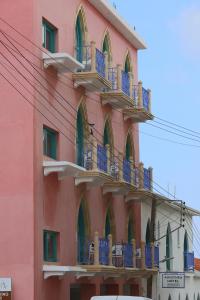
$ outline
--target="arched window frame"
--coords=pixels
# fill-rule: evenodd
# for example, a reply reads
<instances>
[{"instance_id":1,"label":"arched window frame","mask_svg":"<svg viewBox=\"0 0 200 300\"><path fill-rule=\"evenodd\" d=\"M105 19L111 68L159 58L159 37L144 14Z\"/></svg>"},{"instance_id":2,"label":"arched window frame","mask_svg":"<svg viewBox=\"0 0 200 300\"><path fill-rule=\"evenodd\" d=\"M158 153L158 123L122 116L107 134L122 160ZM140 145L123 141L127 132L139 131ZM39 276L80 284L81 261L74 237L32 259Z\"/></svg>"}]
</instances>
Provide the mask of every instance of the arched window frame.
<instances>
[{"instance_id":1,"label":"arched window frame","mask_svg":"<svg viewBox=\"0 0 200 300\"><path fill-rule=\"evenodd\" d=\"M112 155L114 152L114 143L113 132L110 118L108 115L105 119L104 127L103 132L103 144L104 146L109 145L110 147L110 151Z\"/></svg>"},{"instance_id":2,"label":"arched window frame","mask_svg":"<svg viewBox=\"0 0 200 300\"><path fill-rule=\"evenodd\" d=\"M86 56L86 50L85 46L88 46L88 41L87 37L88 33L86 18L84 9L82 5L78 9L75 21L75 39L74 37L75 43L75 53L76 59L80 62L82 62L83 61L85 56Z\"/></svg>"},{"instance_id":3,"label":"arched window frame","mask_svg":"<svg viewBox=\"0 0 200 300\"><path fill-rule=\"evenodd\" d=\"M105 219L104 234L105 238L108 238L108 235L111 234L114 242L115 236L115 231L114 222L114 218L113 213L111 207L108 207L106 211ZM109 219L109 225L110 229L108 233L106 226L107 228L107 222Z\"/></svg>"},{"instance_id":4,"label":"arched window frame","mask_svg":"<svg viewBox=\"0 0 200 300\"><path fill-rule=\"evenodd\" d=\"M125 57L124 66L124 71L127 73L132 73L133 69L132 67L131 56L129 51L128 50Z\"/></svg>"},{"instance_id":5,"label":"arched window frame","mask_svg":"<svg viewBox=\"0 0 200 300\"><path fill-rule=\"evenodd\" d=\"M108 63L109 67L111 67L112 61L112 52L111 41L110 34L107 28L106 31L105 31L102 43L102 52L105 52L103 53L107 52L108 58Z\"/></svg>"}]
</instances>

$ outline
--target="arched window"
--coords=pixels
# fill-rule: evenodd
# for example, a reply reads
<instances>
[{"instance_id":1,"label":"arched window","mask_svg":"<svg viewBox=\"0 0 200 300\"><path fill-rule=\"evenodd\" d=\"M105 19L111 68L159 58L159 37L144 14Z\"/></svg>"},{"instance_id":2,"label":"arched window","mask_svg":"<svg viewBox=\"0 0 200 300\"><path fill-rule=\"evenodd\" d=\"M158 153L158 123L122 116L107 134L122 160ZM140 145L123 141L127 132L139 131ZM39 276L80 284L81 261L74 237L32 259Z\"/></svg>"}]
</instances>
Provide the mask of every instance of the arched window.
<instances>
[{"instance_id":1,"label":"arched window","mask_svg":"<svg viewBox=\"0 0 200 300\"><path fill-rule=\"evenodd\" d=\"M124 69L125 72L128 73L132 71L131 68L131 62L129 52L126 57Z\"/></svg>"},{"instance_id":2,"label":"arched window","mask_svg":"<svg viewBox=\"0 0 200 300\"><path fill-rule=\"evenodd\" d=\"M85 18L83 8L81 8L78 14L76 21L75 33L76 37L76 57L79 62L83 62L84 48L86 37L85 38L86 33L86 29Z\"/></svg>"},{"instance_id":3,"label":"arched window","mask_svg":"<svg viewBox=\"0 0 200 300\"><path fill-rule=\"evenodd\" d=\"M186 298L186 300L189 300L189 297L187 293Z\"/></svg>"},{"instance_id":4,"label":"arched window","mask_svg":"<svg viewBox=\"0 0 200 300\"><path fill-rule=\"evenodd\" d=\"M171 261L172 255L172 241L171 230L169 222L168 224L166 236L166 267L167 271L170 271L172 267Z\"/></svg>"},{"instance_id":5,"label":"arched window","mask_svg":"<svg viewBox=\"0 0 200 300\"><path fill-rule=\"evenodd\" d=\"M187 261L187 255L186 257L185 253L187 253L189 252L189 248L188 237L187 231L185 231L184 239L184 269L186 270L188 266Z\"/></svg>"},{"instance_id":6,"label":"arched window","mask_svg":"<svg viewBox=\"0 0 200 300\"><path fill-rule=\"evenodd\" d=\"M103 142L103 144L104 146L109 145L110 147L110 152L112 155L113 151L113 147L114 147L113 143L113 139L112 128L111 123L109 118L107 118L107 119L104 126Z\"/></svg>"},{"instance_id":7,"label":"arched window","mask_svg":"<svg viewBox=\"0 0 200 300\"><path fill-rule=\"evenodd\" d=\"M197 300L200 300L200 296L198 292Z\"/></svg>"},{"instance_id":8,"label":"arched window","mask_svg":"<svg viewBox=\"0 0 200 300\"><path fill-rule=\"evenodd\" d=\"M146 243L148 246L151 242L151 230L150 225L150 221L149 219L147 224L146 231Z\"/></svg>"},{"instance_id":9,"label":"arched window","mask_svg":"<svg viewBox=\"0 0 200 300\"><path fill-rule=\"evenodd\" d=\"M82 201L79 208L78 217L77 231L78 239L78 259L79 263L83 264L86 263L87 259L88 259L86 255L87 251L87 232L86 219L85 217L83 204Z\"/></svg>"},{"instance_id":10,"label":"arched window","mask_svg":"<svg viewBox=\"0 0 200 300\"><path fill-rule=\"evenodd\" d=\"M134 226L133 217L131 216L129 216L128 225L128 243L131 243L132 239L134 239Z\"/></svg>"},{"instance_id":11,"label":"arched window","mask_svg":"<svg viewBox=\"0 0 200 300\"><path fill-rule=\"evenodd\" d=\"M79 107L77 115L77 119L76 130L77 130L76 135L76 142L77 164L80 166L84 166L84 138L85 134L84 129L85 125L83 111L82 107Z\"/></svg>"},{"instance_id":12,"label":"arched window","mask_svg":"<svg viewBox=\"0 0 200 300\"><path fill-rule=\"evenodd\" d=\"M102 50L105 54L105 51L108 55L108 62L110 66L112 59L111 45L110 38L110 37L108 32L106 32L105 36L103 41Z\"/></svg>"},{"instance_id":13,"label":"arched window","mask_svg":"<svg viewBox=\"0 0 200 300\"><path fill-rule=\"evenodd\" d=\"M168 300L172 300L171 295L169 293Z\"/></svg>"},{"instance_id":14,"label":"arched window","mask_svg":"<svg viewBox=\"0 0 200 300\"><path fill-rule=\"evenodd\" d=\"M194 292L193 300L196 300L196 296Z\"/></svg>"},{"instance_id":15,"label":"arched window","mask_svg":"<svg viewBox=\"0 0 200 300\"><path fill-rule=\"evenodd\" d=\"M131 160L129 159L134 158L133 151L133 146L131 138L130 133L128 133L126 143L126 150L125 148L126 153L125 153L126 155L125 156L127 160Z\"/></svg>"},{"instance_id":16,"label":"arched window","mask_svg":"<svg viewBox=\"0 0 200 300\"><path fill-rule=\"evenodd\" d=\"M188 252L189 250L188 236L187 231L185 231L184 240L184 252Z\"/></svg>"}]
</instances>

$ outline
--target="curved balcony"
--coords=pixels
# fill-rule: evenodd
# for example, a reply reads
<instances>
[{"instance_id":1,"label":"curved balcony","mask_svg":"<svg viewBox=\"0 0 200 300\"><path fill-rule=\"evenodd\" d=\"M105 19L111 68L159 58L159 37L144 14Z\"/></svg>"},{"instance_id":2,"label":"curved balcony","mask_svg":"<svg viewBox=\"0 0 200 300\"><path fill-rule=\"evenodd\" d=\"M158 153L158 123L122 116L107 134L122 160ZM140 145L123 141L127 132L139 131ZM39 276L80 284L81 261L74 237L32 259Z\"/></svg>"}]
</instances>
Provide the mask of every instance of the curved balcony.
<instances>
[{"instance_id":1,"label":"curved balcony","mask_svg":"<svg viewBox=\"0 0 200 300\"><path fill-rule=\"evenodd\" d=\"M99 92L106 89L108 90L112 87L111 83L108 79L108 59L107 55L103 53L98 49L96 48L95 43L96 42L91 42L91 46L84 46L82 51L83 53L83 59L82 64L84 65L84 69L79 72L75 72L72 76L74 81L74 86L77 87L81 86L85 88L86 88L86 90L94 92L94 91Z\"/></svg>"},{"instance_id":2,"label":"curved balcony","mask_svg":"<svg viewBox=\"0 0 200 300\"><path fill-rule=\"evenodd\" d=\"M108 171L109 165L108 152L107 148L103 146L98 144L94 139L86 148L84 153L82 154L84 163L85 171L79 172L78 174L75 178L75 185L78 186L78 185L83 183L87 184L88 187L101 186L105 183L108 182L112 181L112 178Z\"/></svg>"},{"instance_id":3,"label":"curved balcony","mask_svg":"<svg viewBox=\"0 0 200 300\"><path fill-rule=\"evenodd\" d=\"M132 92L132 96L134 105L130 108L126 108L124 111L124 119L127 120L131 119L130 120L135 123L142 122L153 119L153 116L151 112L151 91L147 90L142 87L142 83L143 82L139 81L138 85L133 85Z\"/></svg>"},{"instance_id":4,"label":"curved balcony","mask_svg":"<svg viewBox=\"0 0 200 300\"><path fill-rule=\"evenodd\" d=\"M86 241L79 243L78 252L78 266L83 268L87 271L78 277L104 276L104 278L129 277L129 278L133 277L153 274L158 271L159 263L159 248L154 246L154 244L149 245L145 245L143 241L140 244L140 248L136 248L136 241L133 239L131 243L115 243L113 244L111 235L109 235L107 239L99 238L97 231L95 234L94 241Z\"/></svg>"},{"instance_id":5,"label":"curved balcony","mask_svg":"<svg viewBox=\"0 0 200 300\"><path fill-rule=\"evenodd\" d=\"M103 106L104 105L108 104L115 108L121 109L125 109L129 107L134 107L131 94L132 94L132 75L131 73L127 73L122 70L120 65L119 65L115 68L109 68L108 71L108 78L110 81L112 85L112 87L110 91L106 90L105 91L101 93L101 98Z\"/></svg>"}]
</instances>

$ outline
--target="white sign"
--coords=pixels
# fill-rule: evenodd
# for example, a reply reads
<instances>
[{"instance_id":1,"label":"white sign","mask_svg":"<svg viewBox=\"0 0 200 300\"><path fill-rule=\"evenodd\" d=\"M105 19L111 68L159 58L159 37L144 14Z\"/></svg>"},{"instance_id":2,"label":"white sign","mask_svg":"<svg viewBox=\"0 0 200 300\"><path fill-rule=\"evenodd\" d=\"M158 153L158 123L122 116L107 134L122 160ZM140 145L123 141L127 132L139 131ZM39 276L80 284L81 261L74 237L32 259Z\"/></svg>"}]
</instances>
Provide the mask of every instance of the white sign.
<instances>
[{"instance_id":1,"label":"white sign","mask_svg":"<svg viewBox=\"0 0 200 300\"><path fill-rule=\"evenodd\" d=\"M13 290L11 288L11 278L4 278L0 277L0 292L9 291Z\"/></svg>"},{"instance_id":2,"label":"white sign","mask_svg":"<svg viewBox=\"0 0 200 300\"><path fill-rule=\"evenodd\" d=\"M161 273L162 275L162 288L185 288L185 273L179 273L173 272L171 273Z\"/></svg>"}]
</instances>

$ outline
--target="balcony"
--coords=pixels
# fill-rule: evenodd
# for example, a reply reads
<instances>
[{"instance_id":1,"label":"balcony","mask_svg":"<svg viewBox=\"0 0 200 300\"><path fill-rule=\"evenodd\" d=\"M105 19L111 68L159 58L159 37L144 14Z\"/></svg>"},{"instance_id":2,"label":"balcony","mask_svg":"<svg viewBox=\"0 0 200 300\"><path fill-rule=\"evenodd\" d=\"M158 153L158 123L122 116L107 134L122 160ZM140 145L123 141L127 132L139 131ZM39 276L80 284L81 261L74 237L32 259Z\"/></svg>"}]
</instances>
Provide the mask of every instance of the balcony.
<instances>
[{"instance_id":1,"label":"balcony","mask_svg":"<svg viewBox=\"0 0 200 300\"><path fill-rule=\"evenodd\" d=\"M111 193L114 195L121 195L123 196L128 194L131 189L134 190L136 189L135 185L134 174L134 170L133 161L124 159L122 154L119 154L118 158L113 159L111 165L110 169L110 173L113 179L112 181L103 185L103 194Z\"/></svg>"},{"instance_id":2,"label":"balcony","mask_svg":"<svg viewBox=\"0 0 200 300\"><path fill-rule=\"evenodd\" d=\"M104 105L108 104L114 108L119 109L127 109L130 107L134 108L131 95L132 93L132 75L131 73L127 73L121 70L121 66L119 65L115 68L109 68L108 73L108 77L111 83L112 83L112 87L110 91L104 91L101 95L102 104Z\"/></svg>"},{"instance_id":3,"label":"balcony","mask_svg":"<svg viewBox=\"0 0 200 300\"><path fill-rule=\"evenodd\" d=\"M57 70L57 72L62 73L73 72L77 72L75 71L84 69L84 65L79 62L73 57L67 53L43 53L43 58L44 68L46 69L50 67L52 67Z\"/></svg>"},{"instance_id":4,"label":"balcony","mask_svg":"<svg viewBox=\"0 0 200 300\"><path fill-rule=\"evenodd\" d=\"M138 169L137 167L134 171L135 175L134 176L136 190L131 190L126 197L126 201L141 201L152 197L153 193L152 182L152 168L147 168L149 169L144 168L144 167L143 163L140 163Z\"/></svg>"},{"instance_id":5,"label":"balcony","mask_svg":"<svg viewBox=\"0 0 200 300\"><path fill-rule=\"evenodd\" d=\"M112 244L112 235L109 235L107 239L99 238L98 234L96 231L94 241L86 241L80 244L78 248L78 266L86 270L86 273L80 274L79 277L104 276L104 278L110 278L123 277L128 276L129 278L134 277L140 276L144 276L156 273L158 271L159 263L159 248L154 246L155 245L148 246L143 242L141 242L139 250L136 246L136 241L133 239L131 243L118 243Z\"/></svg>"},{"instance_id":6,"label":"balcony","mask_svg":"<svg viewBox=\"0 0 200 300\"><path fill-rule=\"evenodd\" d=\"M59 180L61 180L65 178L66 177L75 177L81 172L85 171L85 169L71 162L65 161L61 161L51 160L48 158L44 158L43 165L44 172L44 176L47 176L53 173L56 173L58 177Z\"/></svg>"},{"instance_id":7,"label":"balcony","mask_svg":"<svg viewBox=\"0 0 200 300\"><path fill-rule=\"evenodd\" d=\"M96 48L95 43L96 42L91 42L91 44L92 45L83 47L82 51L83 53L83 59L82 64L84 65L84 69L79 72L75 72L72 76L74 81L74 86L77 87L81 86L92 92L100 92L103 90L108 89L108 91L112 87L111 83L108 79L108 59L107 55L103 53L98 49Z\"/></svg>"},{"instance_id":8,"label":"balcony","mask_svg":"<svg viewBox=\"0 0 200 300\"><path fill-rule=\"evenodd\" d=\"M142 122L153 119L153 115L151 113L151 91L147 90L142 87L142 83L141 80L138 84L133 86L132 93L133 103L134 103L133 107L127 108L124 111L124 119L126 120L130 120L135 123Z\"/></svg>"},{"instance_id":9,"label":"balcony","mask_svg":"<svg viewBox=\"0 0 200 300\"><path fill-rule=\"evenodd\" d=\"M184 252L184 271L187 272L194 272L194 252Z\"/></svg>"},{"instance_id":10,"label":"balcony","mask_svg":"<svg viewBox=\"0 0 200 300\"><path fill-rule=\"evenodd\" d=\"M77 176L75 178L75 185L77 186L83 183L87 184L88 188L90 187L101 186L105 183L112 181L112 177L109 173L109 161L108 156L109 156L107 148L103 146L98 144L94 139L87 147L84 153L83 154L83 159L85 170L81 172L79 172Z\"/></svg>"}]
</instances>

